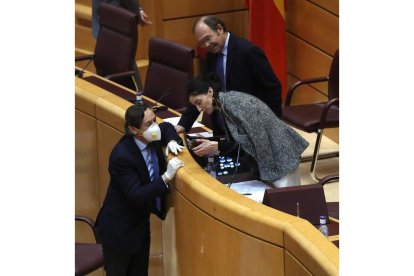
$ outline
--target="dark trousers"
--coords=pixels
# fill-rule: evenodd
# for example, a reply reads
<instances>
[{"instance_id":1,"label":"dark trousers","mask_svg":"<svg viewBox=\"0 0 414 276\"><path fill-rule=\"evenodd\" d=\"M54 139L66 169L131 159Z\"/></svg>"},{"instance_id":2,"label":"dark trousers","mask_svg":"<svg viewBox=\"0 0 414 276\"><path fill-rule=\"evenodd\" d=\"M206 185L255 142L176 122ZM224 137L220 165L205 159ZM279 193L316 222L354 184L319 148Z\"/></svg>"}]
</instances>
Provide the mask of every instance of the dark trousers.
<instances>
[{"instance_id":1,"label":"dark trousers","mask_svg":"<svg viewBox=\"0 0 414 276\"><path fill-rule=\"evenodd\" d=\"M109 248L103 247L104 259L104 268L107 276L147 276L148 274L149 255L150 249L150 236L144 239L144 240L141 246L138 251L132 254L120 253L116 251L113 251Z\"/></svg>"}]
</instances>

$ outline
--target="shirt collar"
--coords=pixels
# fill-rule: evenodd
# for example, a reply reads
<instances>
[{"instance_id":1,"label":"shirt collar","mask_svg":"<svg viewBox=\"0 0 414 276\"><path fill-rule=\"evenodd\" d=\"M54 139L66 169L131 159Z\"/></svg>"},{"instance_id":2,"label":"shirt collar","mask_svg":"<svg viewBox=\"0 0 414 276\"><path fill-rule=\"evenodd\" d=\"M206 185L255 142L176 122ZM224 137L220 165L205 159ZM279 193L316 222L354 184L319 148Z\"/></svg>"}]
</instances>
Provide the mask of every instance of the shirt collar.
<instances>
[{"instance_id":1,"label":"shirt collar","mask_svg":"<svg viewBox=\"0 0 414 276\"><path fill-rule=\"evenodd\" d=\"M227 32L227 37L222 51L220 52L224 55L227 56L228 43L229 43L230 32Z\"/></svg>"},{"instance_id":2,"label":"shirt collar","mask_svg":"<svg viewBox=\"0 0 414 276\"><path fill-rule=\"evenodd\" d=\"M133 137L135 142L141 151L142 151L149 145L147 144L146 144L141 141L134 136Z\"/></svg>"}]
</instances>

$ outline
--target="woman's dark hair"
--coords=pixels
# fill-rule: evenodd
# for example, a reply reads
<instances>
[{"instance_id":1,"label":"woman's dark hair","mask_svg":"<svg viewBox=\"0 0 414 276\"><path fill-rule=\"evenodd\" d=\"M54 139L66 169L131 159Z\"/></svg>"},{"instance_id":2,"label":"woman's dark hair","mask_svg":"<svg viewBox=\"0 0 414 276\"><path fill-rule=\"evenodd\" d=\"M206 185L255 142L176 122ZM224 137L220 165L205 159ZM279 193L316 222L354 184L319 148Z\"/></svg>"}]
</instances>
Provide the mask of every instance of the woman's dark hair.
<instances>
[{"instance_id":1,"label":"woman's dark hair","mask_svg":"<svg viewBox=\"0 0 414 276\"><path fill-rule=\"evenodd\" d=\"M130 132L129 127L130 126L137 127L135 128L140 128L141 125L144 117L144 112L149 107L142 103L136 103L128 108L125 113L125 122L124 131L126 135L132 135L134 134Z\"/></svg>"},{"instance_id":2,"label":"woman's dark hair","mask_svg":"<svg viewBox=\"0 0 414 276\"><path fill-rule=\"evenodd\" d=\"M221 84L220 79L218 75L214 73L210 73L207 77L203 76L198 76L193 79L189 81L187 88L187 94L188 98L191 96L196 96L202 94L207 94L209 88L210 86L213 90L213 96L216 100L218 97L219 90L221 86Z\"/></svg>"},{"instance_id":3,"label":"woman's dark hair","mask_svg":"<svg viewBox=\"0 0 414 276\"><path fill-rule=\"evenodd\" d=\"M194 33L196 25L200 22L202 22L206 24L212 30L216 32L217 32L218 25L220 24L223 29L224 32L228 31L226 29L225 23L219 18L215 16L211 16L207 15L209 16L204 16L200 18L194 23L193 28L193 33Z\"/></svg>"}]
</instances>

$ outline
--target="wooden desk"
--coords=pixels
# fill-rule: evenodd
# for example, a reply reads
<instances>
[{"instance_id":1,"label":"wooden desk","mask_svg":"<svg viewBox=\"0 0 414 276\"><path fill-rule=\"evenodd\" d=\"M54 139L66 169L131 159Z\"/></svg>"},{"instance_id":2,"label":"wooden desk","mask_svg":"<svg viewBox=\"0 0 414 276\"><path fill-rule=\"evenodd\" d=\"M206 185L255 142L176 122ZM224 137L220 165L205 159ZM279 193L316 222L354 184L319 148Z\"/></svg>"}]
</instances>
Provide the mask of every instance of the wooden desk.
<instances>
[{"instance_id":1,"label":"wooden desk","mask_svg":"<svg viewBox=\"0 0 414 276\"><path fill-rule=\"evenodd\" d=\"M152 218L151 223L152 242L151 247L150 274L165 275L339 275L339 249L327 239L312 225L304 220L278 211L253 201L229 189L206 173L193 159L189 151L185 150L178 157L185 162L185 166L177 172L173 190L168 197L168 211L166 220L161 223ZM107 170L109 154L117 140L122 136L124 113L131 103L85 80L75 78L76 152L76 212L95 217L103 201L109 181Z\"/></svg>"}]
</instances>

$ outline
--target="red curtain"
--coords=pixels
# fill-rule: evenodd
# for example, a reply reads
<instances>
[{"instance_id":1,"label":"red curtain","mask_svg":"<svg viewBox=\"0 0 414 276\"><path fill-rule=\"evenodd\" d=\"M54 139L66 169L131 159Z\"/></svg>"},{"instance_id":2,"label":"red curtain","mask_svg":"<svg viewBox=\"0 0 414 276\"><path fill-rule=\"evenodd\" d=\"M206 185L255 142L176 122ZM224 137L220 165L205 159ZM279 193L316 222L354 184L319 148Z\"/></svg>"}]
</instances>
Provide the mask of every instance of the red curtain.
<instances>
[{"instance_id":1,"label":"red curtain","mask_svg":"<svg viewBox=\"0 0 414 276\"><path fill-rule=\"evenodd\" d=\"M285 21L285 4L284 0L246 0L246 4L249 9L249 19L250 23L249 30L250 41L262 49L265 53L272 67L274 72L282 84L282 98L284 99L286 95L286 84L287 80L286 73L286 44Z\"/></svg>"}]
</instances>

